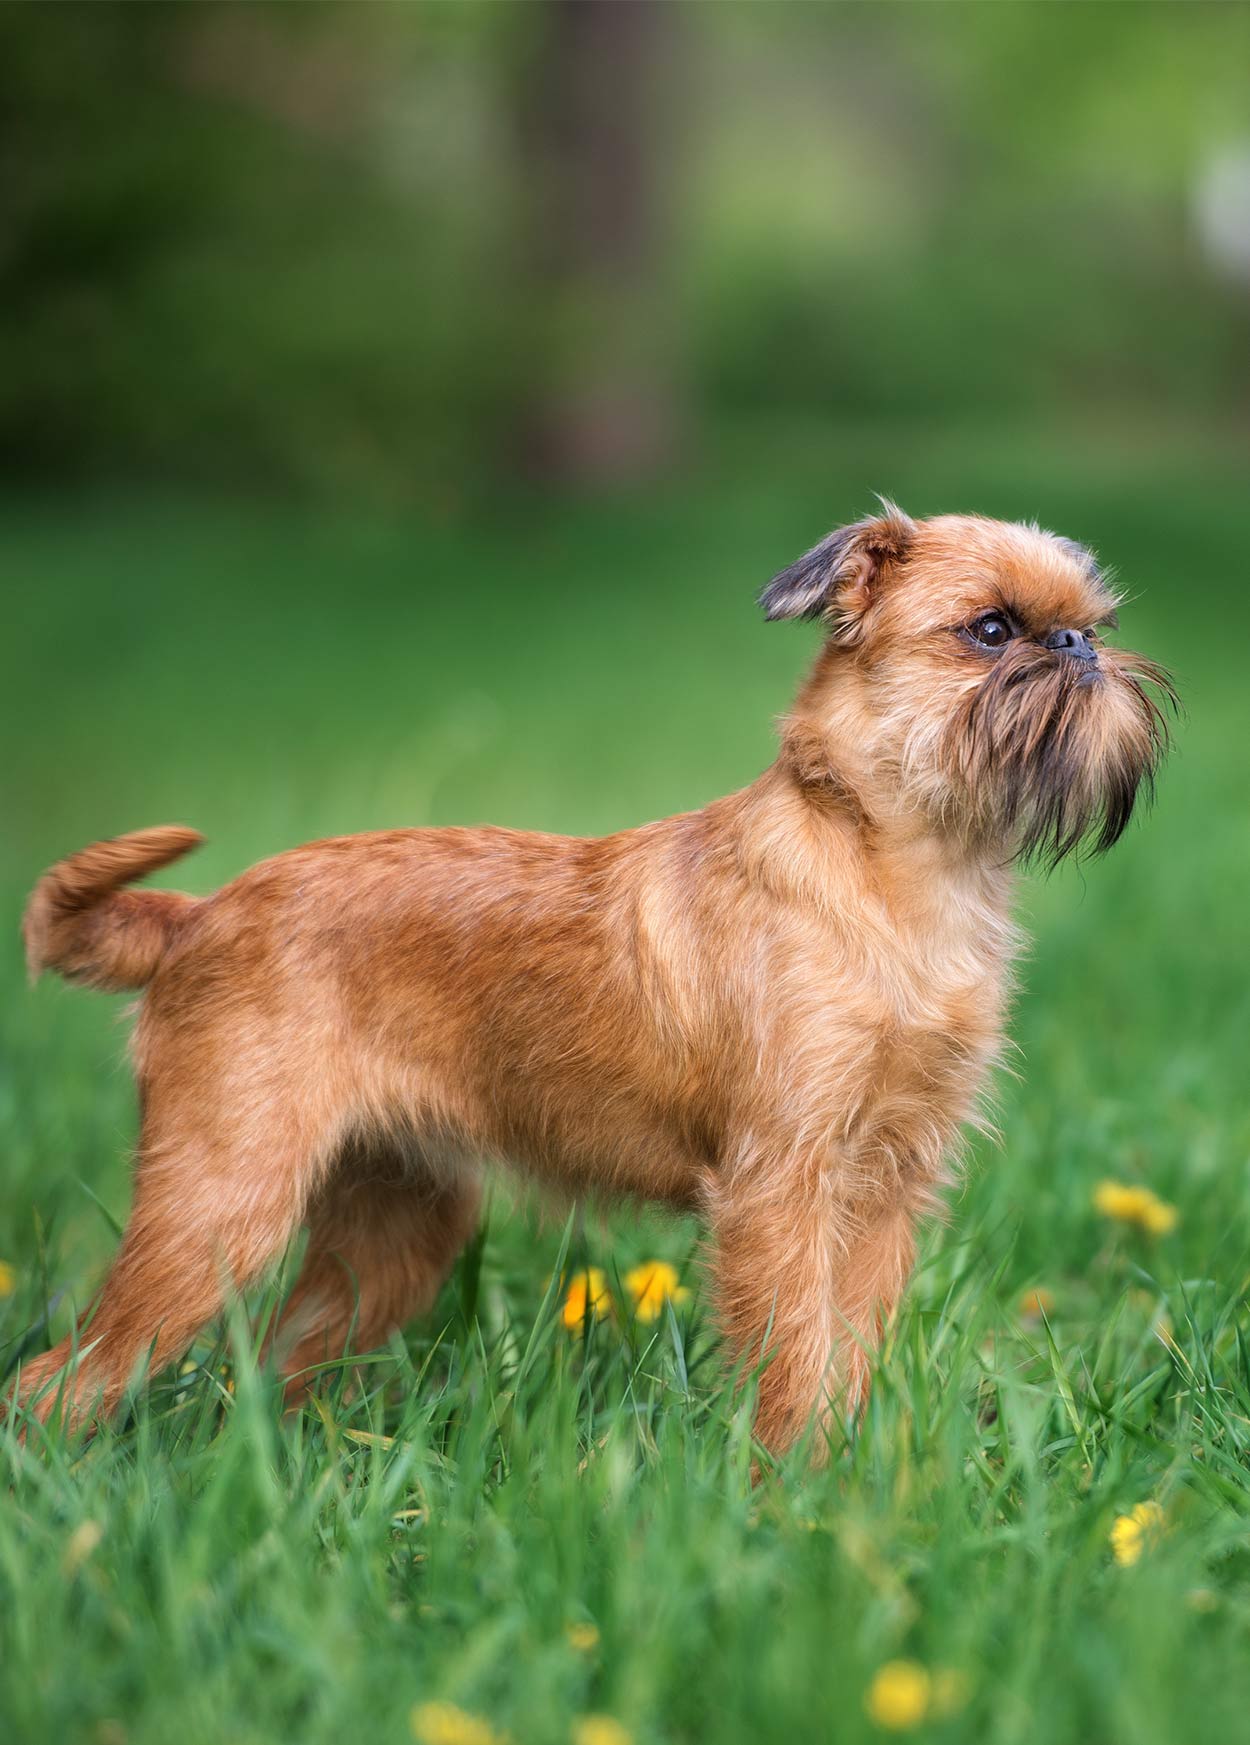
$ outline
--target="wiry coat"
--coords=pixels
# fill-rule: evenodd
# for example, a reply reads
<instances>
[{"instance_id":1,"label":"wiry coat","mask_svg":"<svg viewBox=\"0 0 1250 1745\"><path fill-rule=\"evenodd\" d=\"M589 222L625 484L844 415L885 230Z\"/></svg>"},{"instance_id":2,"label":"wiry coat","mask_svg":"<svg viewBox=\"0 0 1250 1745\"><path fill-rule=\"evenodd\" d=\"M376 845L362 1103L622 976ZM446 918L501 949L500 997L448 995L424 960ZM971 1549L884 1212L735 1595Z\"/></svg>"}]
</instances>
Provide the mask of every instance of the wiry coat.
<instances>
[{"instance_id":1,"label":"wiry coat","mask_svg":"<svg viewBox=\"0 0 1250 1745\"><path fill-rule=\"evenodd\" d=\"M275 1335L279 1359L294 1382L348 1338L364 1348L430 1302L475 1222L481 1161L507 1163L568 1191L636 1194L703 1213L713 1236L715 1301L733 1351L765 1359L757 1431L780 1449L829 1398L862 1399L871 1348L910 1271L916 1219L932 1208L1000 1043L1011 948L1009 860L1025 847L1071 850L1093 823L1111 840L1163 743L1143 663L1104 650L1095 688L1043 647L1053 624L1095 625L1112 602L1087 552L1032 530L967 519L914 524L894 510L827 540L765 592L770 616L826 616L830 638L787 723L777 763L749 787L700 811L593 841L497 829L402 830L324 841L277 856L206 899L119 887L193 847L196 833L171 827L99 844L52 869L33 894L26 925L30 962L103 987L147 985L134 1041L142 1115L132 1219L83 1341L70 1406L115 1403L138 1359L172 1360L220 1306L224 1286L256 1278L304 1221L311 1227L306 1263ZM997 607L1022 625L1010 667L964 646L974 614ZM68 1342L24 1372L29 1397L66 1363Z\"/></svg>"}]
</instances>

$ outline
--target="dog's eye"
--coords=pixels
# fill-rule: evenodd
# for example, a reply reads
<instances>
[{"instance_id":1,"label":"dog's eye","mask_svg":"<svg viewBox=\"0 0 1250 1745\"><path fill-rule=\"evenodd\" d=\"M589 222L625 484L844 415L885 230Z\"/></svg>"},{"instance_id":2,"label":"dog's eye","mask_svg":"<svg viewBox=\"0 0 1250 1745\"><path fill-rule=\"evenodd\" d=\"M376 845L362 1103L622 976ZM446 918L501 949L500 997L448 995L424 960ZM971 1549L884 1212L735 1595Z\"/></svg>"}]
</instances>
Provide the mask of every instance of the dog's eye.
<instances>
[{"instance_id":1,"label":"dog's eye","mask_svg":"<svg viewBox=\"0 0 1250 1745\"><path fill-rule=\"evenodd\" d=\"M967 634L982 647L993 649L1001 648L1014 637L1015 631L1011 623L1004 615L996 613L986 613L969 625Z\"/></svg>"}]
</instances>

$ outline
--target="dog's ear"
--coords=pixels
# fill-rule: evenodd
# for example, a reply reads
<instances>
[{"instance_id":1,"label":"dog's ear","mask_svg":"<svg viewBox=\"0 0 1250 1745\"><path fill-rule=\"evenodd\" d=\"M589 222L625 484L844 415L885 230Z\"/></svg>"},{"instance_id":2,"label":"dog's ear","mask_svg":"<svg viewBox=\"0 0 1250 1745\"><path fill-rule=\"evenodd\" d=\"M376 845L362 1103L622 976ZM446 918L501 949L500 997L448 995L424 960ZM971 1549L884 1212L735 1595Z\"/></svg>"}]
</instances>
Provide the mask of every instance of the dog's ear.
<instances>
[{"instance_id":1,"label":"dog's ear","mask_svg":"<svg viewBox=\"0 0 1250 1745\"><path fill-rule=\"evenodd\" d=\"M796 562L773 578L758 599L769 621L794 618L811 619L828 616L832 622L850 625L857 621L869 603L878 577L887 563L904 558L916 534L916 524L893 504L882 500L882 514L835 530Z\"/></svg>"}]
</instances>

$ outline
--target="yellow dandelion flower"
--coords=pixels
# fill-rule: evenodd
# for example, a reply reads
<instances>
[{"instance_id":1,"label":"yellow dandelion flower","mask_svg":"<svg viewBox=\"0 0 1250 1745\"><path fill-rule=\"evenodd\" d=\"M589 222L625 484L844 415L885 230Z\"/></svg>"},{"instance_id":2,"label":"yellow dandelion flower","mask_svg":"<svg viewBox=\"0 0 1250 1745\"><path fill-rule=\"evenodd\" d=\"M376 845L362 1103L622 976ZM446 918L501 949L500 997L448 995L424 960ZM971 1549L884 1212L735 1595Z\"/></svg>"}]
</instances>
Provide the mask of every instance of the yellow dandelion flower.
<instances>
[{"instance_id":1,"label":"yellow dandelion flower","mask_svg":"<svg viewBox=\"0 0 1250 1745\"><path fill-rule=\"evenodd\" d=\"M1093 1196L1093 1204L1098 1211L1108 1217L1124 1221L1135 1220L1140 1191L1130 1186L1109 1180L1103 1180L1096 1186Z\"/></svg>"},{"instance_id":2,"label":"yellow dandelion flower","mask_svg":"<svg viewBox=\"0 0 1250 1745\"><path fill-rule=\"evenodd\" d=\"M629 1270L623 1281L633 1300L635 1317L640 1321L652 1322L659 1318L667 1301L678 1305L688 1300L690 1292L679 1284L679 1276L674 1266L662 1261L649 1261Z\"/></svg>"},{"instance_id":3,"label":"yellow dandelion flower","mask_svg":"<svg viewBox=\"0 0 1250 1745\"><path fill-rule=\"evenodd\" d=\"M498 1733L488 1720L465 1711L452 1703L439 1701L419 1704L412 1709L410 1716L410 1728L419 1745L504 1745L505 1735Z\"/></svg>"},{"instance_id":4,"label":"yellow dandelion flower","mask_svg":"<svg viewBox=\"0 0 1250 1745\"><path fill-rule=\"evenodd\" d=\"M1094 1192L1093 1201L1096 1210L1114 1220L1135 1226L1152 1235L1167 1235L1174 1229L1180 1220L1177 1208L1162 1200L1148 1187L1123 1184L1107 1180L1099 1183Z\"/></svg>"},{"instance_id":5,"label":"yellow dandelion flower","mask_svg":"<svg viewBox=\"0 0 1250 1745\"><path fill-rule=\"evenodd\" d=\"M1142 1209L1141 1218L1142 1226L1149 1234L1159 1236L1170 1234L1179 1222L1179 1213L1177 1207L1151 1194Z\"/></svg>"},{"instance_id":6,"label":"yellow dandelion flower","mask_svg":"<svg viewBox=\"0 0 1250 1745\"><path fill-rule=\"evenodd\" d=\"M574 1721L571 1732L573 1745L633 1745L632 1736L628 1729L613 1717L601 1714L588 1714Z\"/></svg>"},{"instance_id":7,"label":"yellow dandelion flower","mask_svg":"<svg viewBox=\"0 0 1250 1745\"><path fill-rule=\"evenodd\" d=\"M1056 1299L1051 1291L1043 1287L1039 1287L1021 1294L1018 1305L1018 1311L1022 1318L1029 1320L1039 1320L1044 1316L1049 1318L1053 1315L1056 1305Z\"/></svg>"},{"instance_id":8,"label":"yellow dandelion flower","mask_svg":"<svg viewBox=\"0 0 1250 1745\"><path fill-rule=\"evenodd\" d=\"M8 1263L0 1261L0 1300L15 1293L17 1286L17 1275L15 1269Z\"/></svg>"},{"instance_id":9,"label":"yellow dandelion flower","mask_svg":"<svg viewBox=\"0 0 1250 1745\"><path fill-rule=\"evenodd\" d=\"M588 1318L602 1319L611 1312L612 1300L605 1273L599 1268L591 1267L586 1270L575 1274L569 1283L561 1314L564 1326L572 1331L581 1331Z\"/></svg>"},{"instance_id":10,"label":"yellow dandelion flower","mask_svg":"<svg viewBox=\"0 0 1250 1745\"><path fill-rule=\"evenodd\" d=\"M930 1676L926 1669L914 1660L899 1659L886 1663L876 1673L866 1693L865 1704L868 1715L880 1728L897 1731L911 1730L919 1725L929 1711L932 1687Z\"/></svg>"},{"instance_id":11,"label":"yellow dandelion flower","mask_svg":"<svg viewBox=\"0 0 1250 1745\"><path fill-rule=\"evenodd\" d=\"M1145 1549L1159 1539L1164 1526L1164 1512L1157 1502L1149 1501L1137 1505L1126 1515L1118 1516L1112 1526L1109 1538L1115 1561L1122 1567L1129 1567L1137 1563Z\"/></svg>"},{"instance_id":12,"label":"yellow dandelion flower","mask_svg":"<svg viewBox=\"0 0 1250 1745\"><path fill-rule=\"evenodd\" d=\"M566 1628L566 1636L570 1646L577 1652L589 1654L598 1647L600 1640L600 1632L596 1625L590 1622L578 1621L569 1624Z\"/></svg>"}]
</instances>

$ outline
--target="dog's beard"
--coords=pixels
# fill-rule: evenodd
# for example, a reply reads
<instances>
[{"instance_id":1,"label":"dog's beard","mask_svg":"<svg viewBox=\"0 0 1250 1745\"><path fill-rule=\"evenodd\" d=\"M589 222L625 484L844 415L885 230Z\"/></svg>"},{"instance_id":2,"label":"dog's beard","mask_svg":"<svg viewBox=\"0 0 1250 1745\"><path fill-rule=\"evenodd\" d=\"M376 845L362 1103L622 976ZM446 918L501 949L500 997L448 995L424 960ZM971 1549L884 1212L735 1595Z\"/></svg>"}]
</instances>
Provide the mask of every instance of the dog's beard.
<instances>
[{"instance_id":1,"label":"dog's beard","mask_svg":"<svg viewBox=\"0 0 1250 1745\"><path fill-rule=\"evenodd\" d=\"M1165 709L1176 706L1175 692L1165 670L1143 657L1113 649L1101 651L1097 668L1020 644L1003 654L985 679L961 704L944 740L943 761L948 774L963 794L975 835L1004 847L1012 859L1052 866L1080 851L1100 853L1110 848L1127 828L1139 793L1152 787L1154 773L1169 744Z\"/></svg>"}]
</instances>

